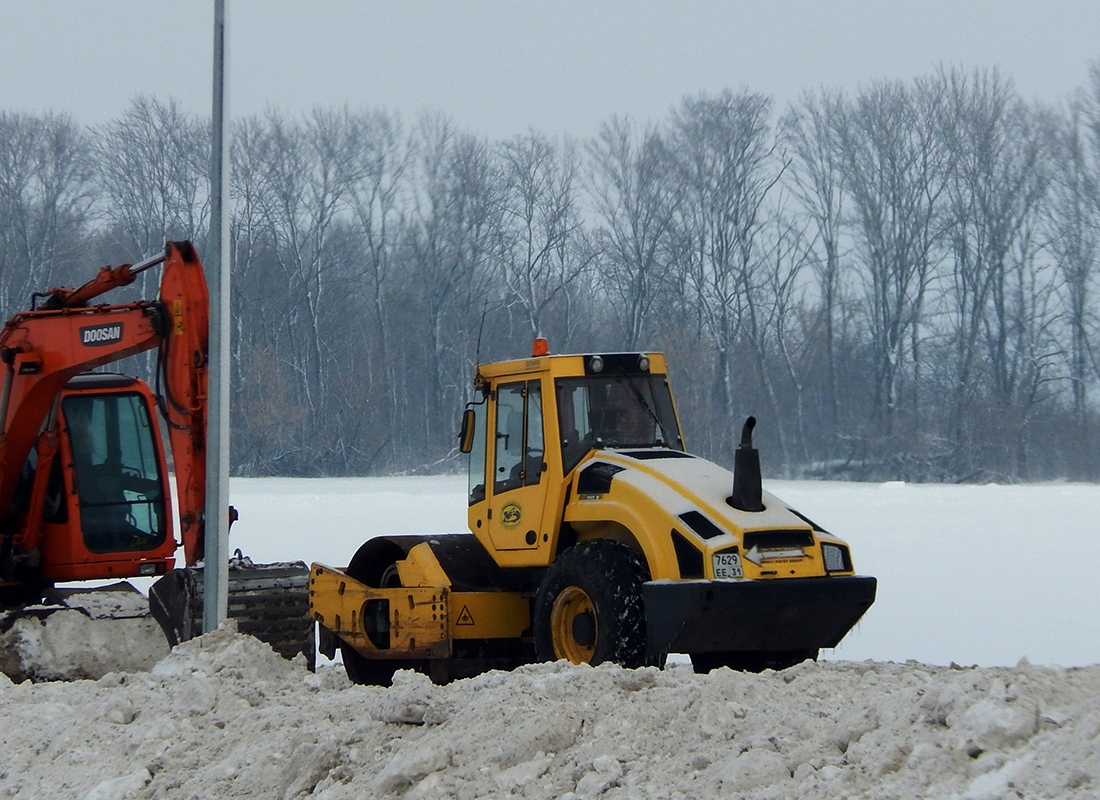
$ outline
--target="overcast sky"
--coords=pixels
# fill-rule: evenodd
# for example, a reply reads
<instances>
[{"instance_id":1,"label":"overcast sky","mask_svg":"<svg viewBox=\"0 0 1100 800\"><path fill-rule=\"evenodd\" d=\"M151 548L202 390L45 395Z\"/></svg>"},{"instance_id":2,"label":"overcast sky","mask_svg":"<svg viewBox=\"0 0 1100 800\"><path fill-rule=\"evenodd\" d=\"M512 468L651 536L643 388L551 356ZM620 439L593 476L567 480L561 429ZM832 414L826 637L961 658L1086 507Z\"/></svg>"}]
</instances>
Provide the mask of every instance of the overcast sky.
<instances>
[{"instance_id":1,"label":"overcast sky","mask_svg":"<svg viewBox=\"0 0 1100 800\"><path fill-rule=\"evenodd\" d=\"M853 90L879 78L910 78L933 71L938 64L1002 68L1024 95L1057 105L1085 83L1089 64L1100 60L1100 0L922 0L911 2L880 0L708 0L664 2L649 0L359 0L229 0L230 114L237 116L260 113L269 106L297 112L315 105L391 108L410 118L424 110L439 110L470 131L503 138L529 130L588 136L613 112L644 121L658 121L686 94L746 88L773 96L781 105L818 86ZM189 111L210 115L213 0L0 0L0 111L66 111L89 125L115 117L137 93L180 100Z\"/></svg>"}]
</instances>

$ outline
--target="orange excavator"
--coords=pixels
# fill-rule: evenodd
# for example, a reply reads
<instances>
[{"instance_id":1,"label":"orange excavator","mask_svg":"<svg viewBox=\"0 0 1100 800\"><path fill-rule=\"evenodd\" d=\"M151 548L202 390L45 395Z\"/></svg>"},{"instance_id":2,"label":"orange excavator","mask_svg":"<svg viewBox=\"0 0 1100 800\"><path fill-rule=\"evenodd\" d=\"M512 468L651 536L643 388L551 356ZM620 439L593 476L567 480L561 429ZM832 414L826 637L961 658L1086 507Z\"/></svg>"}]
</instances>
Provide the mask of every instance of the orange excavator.
<instances>
[{"instance_id":1,"label":"orange excavator","mask_svg":"<svg viewBox=\"0 0 1100 800\"><path fill-rule=\"evenodd\" d=\"M191 242L172 242L162 254L138 264L101 269L92 280L76 289L57 288L31 296L31 309L11 316L0 334L3 379L0 402L0 604L8 609L41 602L59 582L166 576L151 587L152 611L172 644L201 632L202 568L204 537L208 337L208 293L202 266ZM264 631L278 630L271 644L289 656L301 649L310 654L305 565L253 565L246 558L236 558L229 581L230 616L238 618L241 629L271 640ZM158 298L124 303L95 303L107 291L133 283L142 272L163 264ZM137 377L95 370L132 355L156 350L155 391ZM167 447L170 447L179 518L174 519ZM174 570L178 546L182 547L186 568Z\"/></svg>"}]
</instances>

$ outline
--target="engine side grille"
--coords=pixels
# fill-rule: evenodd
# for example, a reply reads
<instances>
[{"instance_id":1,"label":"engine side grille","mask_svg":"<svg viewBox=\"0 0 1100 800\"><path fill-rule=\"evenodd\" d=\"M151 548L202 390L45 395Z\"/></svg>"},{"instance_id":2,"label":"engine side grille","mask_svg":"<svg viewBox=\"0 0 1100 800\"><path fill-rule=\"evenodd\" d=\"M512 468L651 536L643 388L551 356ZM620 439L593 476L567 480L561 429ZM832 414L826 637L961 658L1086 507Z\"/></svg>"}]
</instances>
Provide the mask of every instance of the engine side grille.
<instances>
[{"instance_id":1,"label":"engine side grille","mask_svg":"<svg viewBox=\"0 0 1100 800\"><path fill-rule=\"evenodd\" d=\"M597 462L583 469L577 480L577 494L604 494L610 491L611 484L615 475L622 471L626 468L604 462Z\"/></svg>"},{"instance_id":2,"label":"engine side grille","mask_svg":"<svg viewBox=\"0 0 1100 800\"><path fill-rule=\"evenodd\" d=\"M689 511L680 515L680 519L694 532L705 540L720 536L726 533L713 522L699 511Z\"/></svg>"},{"instance_id":3,"label":"engine side grille","mask_svg":"<svg viewBox=\"0 0 1100 800\"><path fill-rule=\"evenodd\" d=\"M658 449L660 450L633 451L622 454L639 460L669 459L690 458L695 458L690 454L675 450Z\"/></svg>"}]
</instances>

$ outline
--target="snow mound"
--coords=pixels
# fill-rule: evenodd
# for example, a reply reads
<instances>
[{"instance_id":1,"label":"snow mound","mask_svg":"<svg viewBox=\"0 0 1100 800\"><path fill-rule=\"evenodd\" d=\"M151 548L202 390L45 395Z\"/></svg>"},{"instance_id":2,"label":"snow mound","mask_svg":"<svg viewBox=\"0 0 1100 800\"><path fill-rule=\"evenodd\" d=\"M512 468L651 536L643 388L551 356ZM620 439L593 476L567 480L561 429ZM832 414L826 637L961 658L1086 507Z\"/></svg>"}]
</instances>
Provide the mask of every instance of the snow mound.
<instances>
[{"instance_id":1,"label":"snow mound","mask_svg":"<svg viewBox=\"0 0 1100 800\"><path fill-rule=\"evenodd\" d=\"M17 681L28 679L39 681L97 679L111 672L147 671L170 651L162 631L146 610L144 614L110 619L107 606L99 603L96 614L90 615L74 608L45 611L40 615L8 612L0 617L0 672Z\"/></svg>"},{"instance_id":2,"label":"snow mound","mask_svg":"<svg viewBox=\"0 0 1100 800\"><path fill-rule=\"evenodd\" d=\"M93 619L141 618L150 616L148 597L135 590L118 591L88 590L90 591L67 594L64 601L66 606L83 612Z\"/></svg>"},{"instance_id":3,"label":"snow mound","mask_svg":"<svg viewBox=\"0 0 1100 800\"><path fill-rule=\"evenodd\" d=\"M0 774L0 796L292 798L534 798L601 799L733 797L802 800L807 797L877 798L1091 798L1100 795L1100 666L1071 669L1036 667L966 669L869 662L806 663L780 673L745 674L722 670L701 677L679 663L664 670L539 664L435 687L422 675L400 671L392 688L354 686L333 666L314 675L229 626L178 647L148 673L110 674L95 682L0 684L0 748L6 755Z\"/></svg>"},{"instance_id":4,"label":"snow mound","mask_svg":"<svg viewBox=\"0 0 1100 800\"><path fill-rule=\"evenodd\" d=\"M256 683L286 680L300 673L304 660L297 666L279 655L268 645L253 637L238 634L235 620L229 619L222 623L218 630L179 644L161 661L152 668L151 673L156 676L168 677L194 674L220 678L227 681Z\"/></svg>"}]
</instances>

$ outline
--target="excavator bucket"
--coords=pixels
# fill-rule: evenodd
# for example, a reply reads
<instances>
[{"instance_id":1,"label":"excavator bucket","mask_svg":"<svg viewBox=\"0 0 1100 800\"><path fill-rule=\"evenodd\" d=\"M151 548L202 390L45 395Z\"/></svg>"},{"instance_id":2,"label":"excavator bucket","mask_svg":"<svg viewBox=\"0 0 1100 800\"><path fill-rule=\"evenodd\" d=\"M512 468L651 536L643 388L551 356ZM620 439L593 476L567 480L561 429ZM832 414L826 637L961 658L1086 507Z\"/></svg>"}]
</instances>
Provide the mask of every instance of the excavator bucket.
<instances>
[{"instance_id":1,"label":"excavator bucket","mask_svg":"<svg viewBox=\"0 0 1100 800\"><path fill-rule=\"evenodd\" d=\"M314 624L309 614L308 588L309 568L302 562L279 562L257 565L238 552L230 562L228 592L228 617L236 622L238 630L264 641L283 657L291 659L303 653L311 671L315 666ZM204 572L201 566L173 570L150 587L149 604L153 615L171 646L203 634Z\"/></svg>"}]
</instances>

